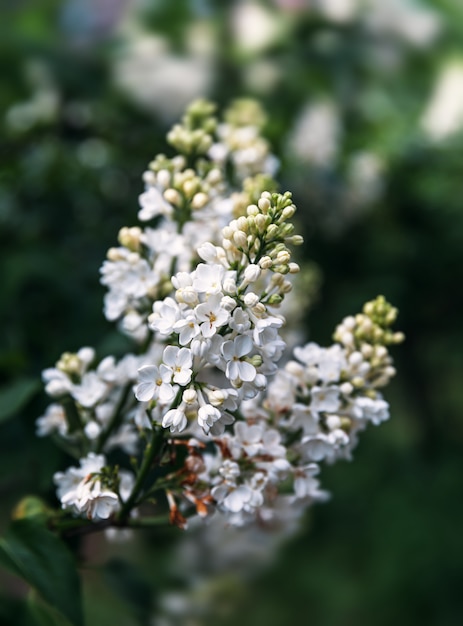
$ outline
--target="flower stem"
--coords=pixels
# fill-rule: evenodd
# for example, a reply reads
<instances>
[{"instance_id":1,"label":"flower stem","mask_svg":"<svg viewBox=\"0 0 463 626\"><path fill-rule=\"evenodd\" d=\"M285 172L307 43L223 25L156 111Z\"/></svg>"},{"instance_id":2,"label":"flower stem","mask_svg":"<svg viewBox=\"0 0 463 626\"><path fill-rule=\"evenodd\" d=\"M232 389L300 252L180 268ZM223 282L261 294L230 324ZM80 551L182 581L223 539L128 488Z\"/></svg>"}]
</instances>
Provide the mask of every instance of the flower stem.
<instances>
[{"instance_id":1,"label":"flower stem","mask_svg":"<svg viewBox=\"0 0 463 626\"><path fill-rule=\"evenodd\" d=\"M135 484L129 497L123 505L116 518L119 523L125 520L136 503L141 492L146 478L151 468L156 455L160 452L164 439L164 434L162 429L156 430L153 425L152 439L145 449L144 456Z\"/></svg>"},{"instance_id":2,"label":"flower stem","mask_svg":"<svg viewBox=\"0 0 463 626\"><path fill-rule=\"evenodd\" d=\"M120 424L123 420L124 414L122 410L126 402L130 392L132 388L132 383L128 383L125 387L120 398L120 399L108 424L104 431L101 433L96 446L96 452L99 453L103 450L103 448L107 441L110 436Z\"/></svg>"}]
</instances>

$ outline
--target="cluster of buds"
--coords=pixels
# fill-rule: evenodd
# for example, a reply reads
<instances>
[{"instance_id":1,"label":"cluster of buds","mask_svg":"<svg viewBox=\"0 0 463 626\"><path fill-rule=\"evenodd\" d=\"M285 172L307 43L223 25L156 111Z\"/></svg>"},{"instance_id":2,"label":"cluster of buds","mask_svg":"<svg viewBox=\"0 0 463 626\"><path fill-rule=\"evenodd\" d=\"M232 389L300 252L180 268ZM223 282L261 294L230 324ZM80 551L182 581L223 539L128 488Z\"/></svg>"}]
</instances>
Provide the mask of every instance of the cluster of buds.
<instances>
[{"instance_id":1,"label":"cluster of buds","mask_svg":"<svg viewBox=\"0 0 463 626\"><path fill-rule=\"evenodd\" d=\"M385 300L384 296L379 296L374 300L365 303L362 313L346 317L336 329L333 338L345 347L348 352L350 361L358 364L358 375L352 381L355 387L361 388L367 385L372 389L378 388L387 385L396 372L392 364L392 359L388 351L388 346L401 343L404 339L404 333L390 329L397 317L398 311Z\"/></svg>"},{"instance_id":2,"label":"cluster of buds","mask_svg":"<svg viewBox=\"0 0 463 626\"><path fill-rule=\"evenodd\" d=\"M219 122L212 104L198 100L167 137L180 154L156 157L143 177L147 188L140 198L139 225L120 229L117 247L111 248L100 272L106 288L105 315L135 340L133 353L97 360L91 347L61 357L55 367L44 371L46 390L54 401L37 423L38 435L53 435L80 464L55 475L61 507L72 516L112 522L117 526L143 525L143 512L150 507L153 514L169 512L171 522L185 528L190 517L225 519L228 525L288 528L294 526L294 513L327 496L318 483L321 463L348 457L357 442L357 434L369 423L378 424L389 416L387 403L379 392L395 372L388 348L404 338L390 329L398 312L381 297L365 305L361 314L345 318L334 333L334 345L324 348L312 343L294 348L294 359L287 360L284 331L286 297L293 289L292 279L301 269L293 259L292 247L303 243L292 222L296 209L290 192L277 193L271 175L276 162L261 132L264 119L259 108L248 101L237 102Z\"/></svg>"}]
</instances>

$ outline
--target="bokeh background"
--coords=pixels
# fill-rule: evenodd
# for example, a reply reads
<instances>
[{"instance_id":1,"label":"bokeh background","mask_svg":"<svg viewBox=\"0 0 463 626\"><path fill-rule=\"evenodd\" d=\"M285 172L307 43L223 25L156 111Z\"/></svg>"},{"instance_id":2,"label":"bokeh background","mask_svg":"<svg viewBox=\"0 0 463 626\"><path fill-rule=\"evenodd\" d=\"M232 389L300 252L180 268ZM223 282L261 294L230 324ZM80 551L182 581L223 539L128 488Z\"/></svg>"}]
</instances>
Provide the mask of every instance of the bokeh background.
<instances>
[{"instance_id":1,"label":"bokeh background","mask_svg":"<svg viewBox=\"0 0 463 626\"><path fill-rule=\"evenodd\" d=\"M327 626L410 624L456 626L462 621L463 529L463 325L463 5L460 0L259 0L228 2L217 0L43 0L39 3L24 0L2 3L0 26L0 299L1 321L0 368L0 521L3 529L18 498L32 492L54 503L50 475L62 467L63 457L52 443L35 437L35 420L46 406L39 375L65 351L93 344L101 354L124 352L125 340L103 319L98 269L121 226L134 224L142 171L156 153L167 150L164 134L194 97L208 97L223 105L235 97L258 97L268 114L266 133L280 159L280 188L292 190L305 240L303 258L318 283L303 319L306 338L328 344L335 324L346 314L355 313L364 301L382 293L400 309L399 325L407 341L394 351L399 374L386 394L391 404L392 420L363 434L353 462L325 468L321 479L334 498L310 511L298 533L260 567L248 565L253 577L231 575L226 566L206 584L189 583L187 599L184 579L172 567L178 530L143 532L131 542L114 544L96 535L79 546L88 626L233 624L278 626L293 622ZM0 580L0 624L28 624L23 608L25 590L17 581L3 576Z\"/></svg>"}]
</instances>

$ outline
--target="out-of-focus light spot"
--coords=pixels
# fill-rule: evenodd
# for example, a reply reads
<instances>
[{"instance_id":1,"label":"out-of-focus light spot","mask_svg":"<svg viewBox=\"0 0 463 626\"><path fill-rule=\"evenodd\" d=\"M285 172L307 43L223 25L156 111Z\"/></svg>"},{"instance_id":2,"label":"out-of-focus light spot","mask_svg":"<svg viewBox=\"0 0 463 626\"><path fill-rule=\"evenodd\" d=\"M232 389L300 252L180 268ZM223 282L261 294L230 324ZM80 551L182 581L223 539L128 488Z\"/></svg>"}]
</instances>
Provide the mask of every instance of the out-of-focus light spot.
<instances>
[{"instance_id":1,"label":"out-of-focus light spot","mask_svg":"<svg viewBox=\"0 0 463 626\"><path fill-rule=\"evenodd\" d=\"M434 141L440 141L445 139L463 129L463 60L453 61L445 65L437 79L433 94L427 106L422 118L422 127L427 135Z\"/></svg>"}]
</instances>

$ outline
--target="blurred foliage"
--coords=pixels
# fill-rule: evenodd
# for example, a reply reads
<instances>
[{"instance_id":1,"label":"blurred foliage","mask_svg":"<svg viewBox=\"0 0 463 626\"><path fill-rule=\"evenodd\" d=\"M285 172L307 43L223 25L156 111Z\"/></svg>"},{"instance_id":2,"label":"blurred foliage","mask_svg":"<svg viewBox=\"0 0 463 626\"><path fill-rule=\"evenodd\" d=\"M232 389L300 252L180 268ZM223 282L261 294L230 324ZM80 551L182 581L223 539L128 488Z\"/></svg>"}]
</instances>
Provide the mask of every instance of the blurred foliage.
<instances>
[{"instance_id":1,"label":"blurred foliage","mask_svg":"<svg viewBox=\"0 0 463 626\"><path fill-rule=\"evenodd\" d=\"M437 0L419 5L439 17L440 32L431 45L413 45L390 34L367 29L362 19L333 20L326 14L295 10L305 2L263 2L258 5L276 18L278 28L264 40L241 41L236 32L236 4L203 0L138 4L44 0L39 4L25 1L5 4L0 27L1 112L0 191L0 249L2 342L0 349L0 464L1 524L5 526L13 506L22 496L33 492L54 503L50 476L66 462L50 441L36 439L34 422L46 405L37 385L41 370L53 364L63 351L94 344L100 354L124 352L124 339L103 319L98 269L121 226L134 224L143 169L155 153L166 149L163 138L170 123L169 104L155 100L170 84L143 85L142 100L118 79L117 67L139 38L163 37L159 54L173 54L176 62L199 55L211 72L206 95L222 104L243 94L259 97L268 113L267 133L282 161L283 188L293 189L306 241L305 256L320 267L324 282L307 322L308 337L323 343L342 316L356 310L363 301L382 293L398 307L407 342L395 352L399 375L389 394L392 416L390 423L364 436L353 463L325 469L324 484L333 494L332 502L314 509L299 536L290 541L276 562L243 591L230 581L231 623L279 625L302 617L318 626L401 622L445 626L460 625L463 608L458 586L463 561L461 488L463 344L462 315L463 252L462 131L432 142L419 124L441 67L460 52L463 41L463 10L459 0ZM111 544L96 536L70 545L81 556L87 624L148 624L163 590L180 588L181 581L166 574L177 530L141 533L131 544ZM327 100L335 105L339 128L334 157L323 163L295 158L289 138L305 105ZM381 190L361 205L350 203L349 167L357 151L367 151L381 160ZM26 603L24 586L0 572L0 622L18 626L36 623ZM228 593L220 588L215 601L222 606ZM192 26L203 28L192 46ZM214 623L229 620L220 613L209 619Z\"/></svg>"}]
</instances>

